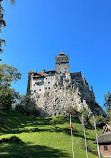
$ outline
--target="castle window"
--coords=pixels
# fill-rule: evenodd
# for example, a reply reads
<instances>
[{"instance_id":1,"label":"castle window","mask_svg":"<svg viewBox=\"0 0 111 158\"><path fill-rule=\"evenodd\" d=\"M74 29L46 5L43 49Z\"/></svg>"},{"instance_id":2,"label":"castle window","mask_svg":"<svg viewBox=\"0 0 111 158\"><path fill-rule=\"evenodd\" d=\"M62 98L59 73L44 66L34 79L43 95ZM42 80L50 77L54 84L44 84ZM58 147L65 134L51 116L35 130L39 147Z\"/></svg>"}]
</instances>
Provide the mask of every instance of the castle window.
<instances>
[{"instance_id":1,"label":"castle window","mask_svg":"<svg viewBox=\"0 0 111 158\"><path fill-rule=\"evenodd\" d=\"M46 79L47 79L47 78L46 77Z\"/></svg>"},{"instance_id":2,"label":"castle window","mask_svg":"<svg viewBox=\"0 0 111 158\"><path fill-rule=\"evenodd\" d=\"M65 67L65 69L66 69L66 68Z\"/></svg>"},{"instance_id":3,"label":"castle window","mask_svg":"<svg viewBox=\"0 0 111 158\"><path fill-rule=\"evenodd\" d=\"M61 72L60 71L60 73L61 73Z\"/></svg>"},{"instance_id":4,"label":"castle window","mask_svg":"<svg viewBox=\"0 0 111 158\"><path fill-rule=\"evenodd\" d=\"M108 151L108 149L107 145L105 146L104 147L104 151Z\"/></svg>"},{"instance_id":5,"label":"castle window","mask_svg":"<svg viewBox=\"0 0 111 158\"><path fill-rule=\"evenodd\" d=\"M33 91L36 92L36 90Z\"/></svg>"},{"instance_id":6,"label":"castle window","mask_svg":"<svg viewBox=\"0 0 111 158\"><path fill-rule=\"evenodd\" d=\"M50 90L50 87L49 88Z\"/></svg>"},{"instance_id":7,"label":"castle window","mask_svg":"<svg viewBox=\"0 0 111 158\"><path fill-rule=\"evenodd\" d=\"M50 84L50 82L47 83Z\"/></svg>"},{"instance_id":8,"label":"castle window","mask_svg":"<svg viewBox=\"0 0 111 158\"><path fill-rule=\"evenodd\" d=\"M41 91L41 89L38 90Z\"/></svg>"},{"instance_id":9,"label":"castle window","mask_svg":"<svg viewBox=\"0 0 111 158\"><path fill-rule=\"evenodd\" d=\"M47 90L47 86L45 89Z\"/></svg>"}]
</instances>

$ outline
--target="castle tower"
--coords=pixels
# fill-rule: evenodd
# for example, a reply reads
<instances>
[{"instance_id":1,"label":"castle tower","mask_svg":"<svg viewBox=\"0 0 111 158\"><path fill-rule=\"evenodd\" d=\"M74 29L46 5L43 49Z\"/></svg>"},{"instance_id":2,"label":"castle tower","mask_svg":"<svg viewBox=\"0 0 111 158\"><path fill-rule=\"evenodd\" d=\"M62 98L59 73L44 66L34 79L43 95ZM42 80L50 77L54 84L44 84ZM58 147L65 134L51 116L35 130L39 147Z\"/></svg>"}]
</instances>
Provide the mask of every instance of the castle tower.
<instances>
[{"instance_id":1,"label":"castle tower","mask_svg":"<svg viewBox=\"0 0 111 158\"><path fill-rule=\"evenodd\" d=\"M70 73L69 66L69 59L68 55L66 55L62 52L58 55L60 56L55 56L55 68L57 73Z\"/></svg>"},{"instance_id":2,"label":"castle tower","mask_svg":"<svg viewBox=\"0 0 111 158\"><path fill-rule=\"evenodd\" d=\"M28 74L28 80L27 91L27 95L30 95L31 94L32 86L32 79L34 72L32 69Z\"/></svg>"}]
</instances>

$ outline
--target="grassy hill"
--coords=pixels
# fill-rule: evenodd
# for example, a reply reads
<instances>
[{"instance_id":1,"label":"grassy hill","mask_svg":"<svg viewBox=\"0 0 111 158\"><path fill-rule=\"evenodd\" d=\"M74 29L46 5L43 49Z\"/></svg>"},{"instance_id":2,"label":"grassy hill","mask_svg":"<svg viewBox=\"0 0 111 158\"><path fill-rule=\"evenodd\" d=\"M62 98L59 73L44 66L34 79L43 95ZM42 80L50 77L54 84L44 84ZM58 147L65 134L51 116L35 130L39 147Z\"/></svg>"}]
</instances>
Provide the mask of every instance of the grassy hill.
<instances>
[{"instance_id":1,"label":"grassy hill","mask_svg":"<svg viewBox=\"0 0 111 158\"><path fill-rule=\"evenodd\" d=\"M72 151L69 121L69 117L62 116L46 118L32 117L28 117L23 115L18 112L14 111L8 111L0 114L0 139L9 137L15 135L21 139L22 140L19 144L13 143L0 143L0 158L66 158L72 158ZM84 149L84 142L83 129L81 124L78 120L73 118L73 128L74 142L74 146L75 158L86 158L86 154ZM92 144L95 139L95 133L94 129L88 128L86 131L87 140L88 148L94 151L96 151L96 145ZM89 158L96 158L98 157L94 155L89 152L88 151ZM101 134L101 130L99 128L98 132L99 136Z\"/></svg>"}]
</instances>

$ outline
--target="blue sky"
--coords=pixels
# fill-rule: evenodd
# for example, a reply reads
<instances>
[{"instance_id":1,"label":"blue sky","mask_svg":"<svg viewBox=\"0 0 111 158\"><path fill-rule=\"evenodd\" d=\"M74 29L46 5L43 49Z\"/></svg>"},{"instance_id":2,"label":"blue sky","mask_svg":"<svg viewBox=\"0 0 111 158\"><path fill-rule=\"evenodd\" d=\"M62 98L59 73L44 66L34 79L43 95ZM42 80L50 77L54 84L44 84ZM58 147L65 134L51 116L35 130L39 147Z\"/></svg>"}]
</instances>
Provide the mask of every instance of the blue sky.
<instances>
[{"instance_id":1,"label":"blue sky","mask_svg":"<svg viewBox=\"0 0 111 158\"><path fill-rule=\"evenodd\" d=\"M15 89L22 94L26 94L27 84L27 77L30 70L38 71L42 71L43 69L50 70L55 70L55 55L58 55L62 50L64 53L69 55L70 63L70 72L76 72L81 71L85 77L90 87L92 84L95 94L96 100L102 107L104 103L104 95L108 90L111 91L111 0L46 0L16 0L15 6L10 6L8 2L4 2L5 12L5 18L7 22L7 27L3 29L2 37L6 38L7 45L4 49L4 52L1 56L3 62L16 67L20 71L22 75L22 79L14 85Z\"/></svg>"}]
</instances>

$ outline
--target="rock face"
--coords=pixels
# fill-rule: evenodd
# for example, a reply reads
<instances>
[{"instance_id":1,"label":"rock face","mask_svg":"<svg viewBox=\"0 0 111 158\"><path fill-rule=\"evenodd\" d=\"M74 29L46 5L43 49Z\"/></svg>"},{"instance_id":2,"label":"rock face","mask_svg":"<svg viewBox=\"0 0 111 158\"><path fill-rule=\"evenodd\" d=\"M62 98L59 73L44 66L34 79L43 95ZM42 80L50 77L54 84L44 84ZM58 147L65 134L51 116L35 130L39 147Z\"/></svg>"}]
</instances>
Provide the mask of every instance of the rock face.
<instances>
[{"instance_id":1,"label":"rock face","mask_svg":"<svg viewBox=\"0 0 111 158\"><path fill-rule=\"evenodd\" d=\"M34 99L36 103L36 107L41 111L41 116L48 116L61 115L65 115L69 107L75 108L76 110L80 112L81 111L83 107L87 109L88 110L90 115L92 114L97 115L105 115L105 114L101 107L96 103L95 98L92 87L90 91L89 86L84 77L83 78L81 72L71 73L70 74L69 63L69 57L62 52L59 54L60 55L55 57L55 70L51 71L47 71L43 70L43 72L34 72L33 70L28 73L28 78L27 95Z\"/></svg>"},{"instance_id":2,"label":"rock face","mask_svg":"<svg viewBox=\"0 0 111 158\"><path fill-rule=\"evenodd\" d=\"M93 91L94 90L90 91L89 88L88 83L86 82L84 77L82 78L81 72L77 72L79 73L65 74L60 75L60 74L55 75L55 83L51 89L50 92L46 92L39 94L40 93L35 93L31 94L31 97L36 101L37 109L38 107L40 111L41 109L41 116L49 116L62 115L66 115L66 112L69 107L73 107L74 108L78 111L80 112L81 111L83 107L87 109L88 110L90 115L94 114L95 115L105 115L105 114L101 107L96 103L95 98Z\"/></svg>"}]
</instances>

